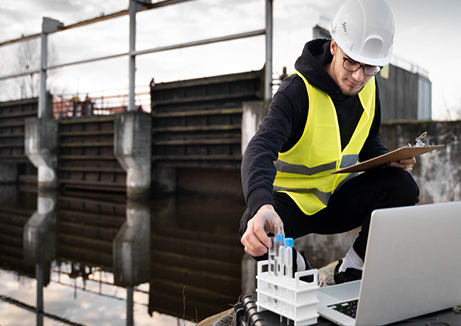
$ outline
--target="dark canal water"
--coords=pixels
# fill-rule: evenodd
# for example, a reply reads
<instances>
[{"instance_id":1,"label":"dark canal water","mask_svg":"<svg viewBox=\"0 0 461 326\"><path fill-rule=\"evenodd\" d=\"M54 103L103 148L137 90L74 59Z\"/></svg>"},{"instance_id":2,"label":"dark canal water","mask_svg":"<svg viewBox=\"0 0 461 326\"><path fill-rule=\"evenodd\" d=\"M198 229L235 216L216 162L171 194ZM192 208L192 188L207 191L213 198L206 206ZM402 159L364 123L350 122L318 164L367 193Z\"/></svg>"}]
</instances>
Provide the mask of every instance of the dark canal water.
<instances>
[{"instance_id":1,"label":"dark canal water","mask_svg":"<svg viewBox=\"0 0 461 326\"><path fill-rule=\"evenodd\" d=\"M0 191L0 326L61 325L151 325L162 326L193 325L207 317L229 308L238 301L242 286L241 265L243 254L237 232L239 219L244 209L243 199L220 195L210 197L187 195L153 200L147 203L131 202L121 195L74 192L39 193L35 190L19 189L15 186L1 186Z\"/></svg>"}]
</instances>

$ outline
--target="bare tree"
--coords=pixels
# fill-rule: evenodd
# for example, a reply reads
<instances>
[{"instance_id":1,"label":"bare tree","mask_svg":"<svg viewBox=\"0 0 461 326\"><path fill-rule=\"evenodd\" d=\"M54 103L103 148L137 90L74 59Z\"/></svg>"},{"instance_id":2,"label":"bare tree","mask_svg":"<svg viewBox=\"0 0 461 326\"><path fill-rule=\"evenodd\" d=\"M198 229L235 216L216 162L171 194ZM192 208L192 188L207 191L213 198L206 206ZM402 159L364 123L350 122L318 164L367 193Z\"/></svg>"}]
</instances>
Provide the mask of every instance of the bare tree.
<instances>
[{"instance_id":1,"label":"bare tree","mask_svg":"<svg viewBox=\"0 0 461 326\"><path fill-rule=\"evenodd\" d=\"M0 76L7 76L16 73L14 65L13 55L8 47L0 47ZM0 101L6 101L18 98L14 85L14 79L4 79L0 81Z\"/></svg>"},{"instance_id":2,"label":"bare tree","mask_svg":"<svg viewBox=\"0 0 461 326\"><path fill-rule=\"evenodd\" d=\"M460 120L461 120L461 96L457 95L454 103L450 103L444 102L443 108L441 113L442 119L451 121Z\"/></svg>"},{"instance_id":3,"label":"bare tree","mask_svg":"<svg viewBox=\"0 0 461 326\"><path fill-rule=\"evenodd\" d=\"M17 49L15 66L17 71L25 72L30 71L35 71L40 68L41 52L39 44L40 44L40 39L35 39L27 42L21 43ZM20 98L24 99L25 98L37 97L39 95L40 77L37 73L32 73L28 75L16 78L17 92ZM48 44L47 66L57 61L57 54L53 44ZM56 73L54 70L47 70L47 76L49 77Z\"/></svg>"},{"instance_id":4,"label":"bare tree","mask_svg":"<svg viewBox=\"0 0 461 326\"><path fill-rule=\"evenodd\" d=\"M447 109L447 116L448 120L454 121L457 120L461 120L461 101L459 104L455 105L450 108Z\"/></svg>"},{"instance_id":5,"label":"bare tree","mask_svg":"<svg viewBox=\"0 0 461 326\"><path fill-rule=\"evenodd\" d=\"M0 49L0 75L6 75L6 71L5 67L6 57L5 52ZM6 83L4 80L0 80L0 93L1 95L5 94L7 84ZM0 96L0 101L1 99L4 96Z\"/></svg>"},{"instance_id":6,"label":"bare tree","mask_svg":"<svg viewBox=\"0 0 461 326\"><path fill-rule=\"evenodd\" d=\"M33 71L39 69L40 65L40 54L37 40L33 40L27 42L21 43L18 48L16 55L16 67L17 71ZM18 77L16 81L19 91L20 98L36 97L38 93L39 87L39 74L31 74L28 76Z\"/></svg>"}]
</instances>

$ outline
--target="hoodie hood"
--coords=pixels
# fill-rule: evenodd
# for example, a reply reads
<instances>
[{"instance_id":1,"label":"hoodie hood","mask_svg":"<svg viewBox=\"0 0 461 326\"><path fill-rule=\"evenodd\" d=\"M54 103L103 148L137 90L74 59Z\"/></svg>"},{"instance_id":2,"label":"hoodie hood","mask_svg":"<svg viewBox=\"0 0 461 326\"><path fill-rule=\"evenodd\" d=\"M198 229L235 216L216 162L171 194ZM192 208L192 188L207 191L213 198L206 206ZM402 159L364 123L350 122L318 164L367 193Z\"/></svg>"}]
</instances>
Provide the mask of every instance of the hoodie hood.
<instances>
[{"instance_id":1,"label":"hoodie hood","mask_svg":"<svg viewBox=\"0 0 461 326\"><path fill-rule=\"evenodd\" d=\"M343 101L350 97L343 94L339 87L326 71L324 66L330 63L333 57L330 51L330 40L322 39L316 39L305 44L302 54L295 62L295 69L303 75L311 85L319 88L325 92L335 101Z\"/></svg>"}]
</instances>

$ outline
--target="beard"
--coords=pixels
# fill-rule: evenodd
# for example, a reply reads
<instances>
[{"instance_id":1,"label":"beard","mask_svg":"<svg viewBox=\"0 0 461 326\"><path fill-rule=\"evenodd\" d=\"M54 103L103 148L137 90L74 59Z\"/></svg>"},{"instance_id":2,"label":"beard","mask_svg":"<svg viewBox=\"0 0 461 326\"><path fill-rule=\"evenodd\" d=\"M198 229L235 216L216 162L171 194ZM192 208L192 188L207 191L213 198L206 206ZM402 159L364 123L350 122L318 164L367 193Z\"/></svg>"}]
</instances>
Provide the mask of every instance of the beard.
<instances>
[{"instance_id":1,"label":"beard","mask_svg":"<svg viewBox=\"0 0 461 326\"><path fill-rule=\"evenodd\" d=\"M345 79L339 86L340 89L343 94L347 96L354 96L356 95L363 89L364 85L362 85L355 87L349 85L347 80Z\"/></svg>"}]
</instances>

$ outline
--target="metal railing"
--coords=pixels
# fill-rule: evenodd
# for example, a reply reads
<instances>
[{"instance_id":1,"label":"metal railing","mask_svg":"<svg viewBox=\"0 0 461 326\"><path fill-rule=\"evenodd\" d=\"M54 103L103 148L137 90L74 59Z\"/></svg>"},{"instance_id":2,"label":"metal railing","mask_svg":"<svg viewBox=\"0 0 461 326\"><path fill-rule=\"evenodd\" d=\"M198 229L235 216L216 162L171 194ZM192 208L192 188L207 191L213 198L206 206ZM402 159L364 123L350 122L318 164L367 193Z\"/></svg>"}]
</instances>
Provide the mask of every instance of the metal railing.
<instances>
[{"instance_id":1,"label":"metal railing","mask_svg":"<svg viewBox=\"0 0 461 326\"><path fill-rule=\"evenodd\" d=\"M128 111L128 94L126 90L86 92L84 96L67 94L53 95L53 115L56 119L61 118L67 118L92 115L108 115L116 113ZM144 87L138 89L136 93L136 110L139 111L150 112L150 91Z\"/></svg>"},{"instance_id":2,"label":"metal railing","mask_svg":"<svg viewBox=\"0 0 461 326\"><path fill-rule=\"evenodd\" d=\"M166 0L152 3L148 0L129 0L129 9L98 17L65 26L64 24L56 20L45 17L43 17L42 28L42 32L7 41L0 43L1 46L27 41L37 38L41 38L41 61L40 68L36 70L29 70L24 72L0 76L0 80L8 79L40 73L40 88L38 117L44 116L47 112L46 103L46 71L50 69L55 69L64 67L120 57L125 56L129 56L129 78L127 111L136 111L135 100L136 95L135 86L136 56L140 55L185 48L258 36L261 35L266 35L265 90L264 100L270 100L272 96L272 60L273 0L265 0L266 9L265 14L265 29L260 29L241 33L218 37L205 39L184 43L152 48L139 51L135 50L136 38L136 13L141 11L159 8L192 0ZM125 15L129 15L130 22L129 43L129 48L128 52L119 53L83 60L54 65L47 65L47 43L49 34L55 33L68 30L114 18Z\"/></svg>"}]
</instances>

